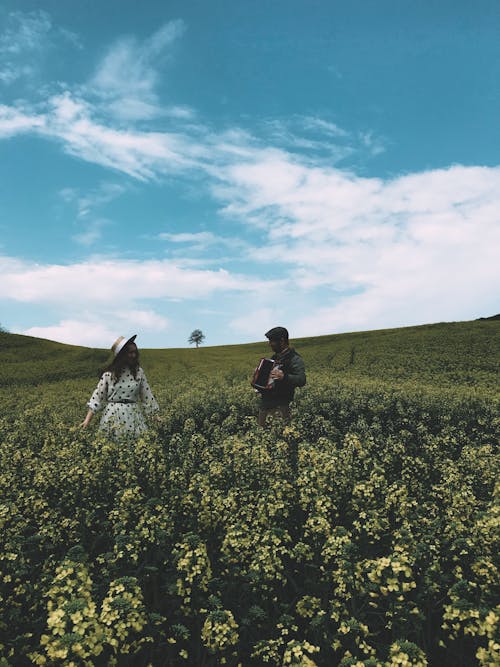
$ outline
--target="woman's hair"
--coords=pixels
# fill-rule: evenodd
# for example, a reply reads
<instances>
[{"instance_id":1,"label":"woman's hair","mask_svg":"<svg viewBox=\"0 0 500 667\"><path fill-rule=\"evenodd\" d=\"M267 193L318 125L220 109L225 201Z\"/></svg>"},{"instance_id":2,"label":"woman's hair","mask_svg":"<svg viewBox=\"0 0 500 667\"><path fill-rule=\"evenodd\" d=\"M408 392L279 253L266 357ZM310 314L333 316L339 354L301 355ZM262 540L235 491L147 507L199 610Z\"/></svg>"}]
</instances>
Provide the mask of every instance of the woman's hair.
<instances>
[{"instance_id":1,"label":"woman's hair","mask_svg":"<svg viewBox=\"0 0 500 667\"><path fill-rule=\"evenodd\" d=\"M138 349L134 362L130 364L127 358L125 351L127 346L121 350L111 363L101 370L100 375L101 376L106 372L111 372L114 381L118 381L121 376L123 371L126 367L129 367L133 375L134 379L137 379L137 373L139 369L139 353Z\"/></svg>"}]
</instances>

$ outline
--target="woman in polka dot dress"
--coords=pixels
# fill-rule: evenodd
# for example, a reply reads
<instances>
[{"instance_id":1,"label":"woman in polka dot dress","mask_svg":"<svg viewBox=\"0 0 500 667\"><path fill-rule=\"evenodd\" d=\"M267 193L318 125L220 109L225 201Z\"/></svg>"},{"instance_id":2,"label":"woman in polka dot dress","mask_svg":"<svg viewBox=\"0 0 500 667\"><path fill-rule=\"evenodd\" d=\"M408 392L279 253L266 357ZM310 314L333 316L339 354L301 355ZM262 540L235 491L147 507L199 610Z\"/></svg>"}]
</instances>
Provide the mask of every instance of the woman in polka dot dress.
<instances>
[{"instance_id":1,"label":"woman in polka dot dress","mask_svg":"<svg viewBox=\"0 0 500 667\"><path fill-rule=\"evenodd\" d=\"M150 389L145 373L139 365L139 357L134 335L128 340L123 337L118 338L112 347L114 358L112 362L103 373L99 382L88 403L89 410L81 426L87 428L94 414L104 409L101 419L99 429L118 437L128 436L133 437L137 436L147 429L147 425L139 403L141 401L145 414L150 415L158 411L159 406Z\"/></svg>"}]
</instances>

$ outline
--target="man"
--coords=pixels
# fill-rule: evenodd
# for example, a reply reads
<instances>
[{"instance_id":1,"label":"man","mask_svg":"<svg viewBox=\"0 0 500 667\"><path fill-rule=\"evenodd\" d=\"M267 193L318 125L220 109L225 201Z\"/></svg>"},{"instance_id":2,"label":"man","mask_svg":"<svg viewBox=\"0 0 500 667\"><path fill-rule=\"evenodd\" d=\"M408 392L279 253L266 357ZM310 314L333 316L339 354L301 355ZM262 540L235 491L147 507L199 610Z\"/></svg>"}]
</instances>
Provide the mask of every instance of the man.
<instances>
[{"instance_id":1,"label":"man","mask_svg":"<svg viewBox=\"0 0 500 667\"><path fill-rule=\"evenodd\" d=\"M259 411L258 422L260 426L264 427L269 416L279 413L287 423L290 419L290 403L293 399L295 388L304 386L306 382L305 366L302 358L295 350L289 347L289 337L287 329L283 327L274 327L265 334L273 351L272 359L276 361L277 365L271 372L270 379L274 380L273 388L261 391L262 402Z\"/></svg>"}]
</instances>

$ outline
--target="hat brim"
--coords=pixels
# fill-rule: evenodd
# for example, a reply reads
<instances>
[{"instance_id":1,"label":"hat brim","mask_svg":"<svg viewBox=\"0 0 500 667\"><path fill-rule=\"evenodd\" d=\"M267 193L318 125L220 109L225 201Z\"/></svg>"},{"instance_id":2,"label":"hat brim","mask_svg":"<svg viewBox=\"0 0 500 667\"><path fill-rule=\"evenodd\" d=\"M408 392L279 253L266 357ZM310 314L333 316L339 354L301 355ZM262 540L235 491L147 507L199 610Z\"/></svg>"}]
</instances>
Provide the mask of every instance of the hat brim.
<instances>
[{"instance_id":1,"label":"hat brim","mask_svg":"<svg viewBox=\"0 0 500 667\"><path fill-rule=\"evenodd\" d=\"M128 344L134 342L137 336L137 334L133 335L129 339L124 342L119 351L115 354L114 358L116 359L119 355L121 355L126 348Z\"/></svg>"}]
</instances>

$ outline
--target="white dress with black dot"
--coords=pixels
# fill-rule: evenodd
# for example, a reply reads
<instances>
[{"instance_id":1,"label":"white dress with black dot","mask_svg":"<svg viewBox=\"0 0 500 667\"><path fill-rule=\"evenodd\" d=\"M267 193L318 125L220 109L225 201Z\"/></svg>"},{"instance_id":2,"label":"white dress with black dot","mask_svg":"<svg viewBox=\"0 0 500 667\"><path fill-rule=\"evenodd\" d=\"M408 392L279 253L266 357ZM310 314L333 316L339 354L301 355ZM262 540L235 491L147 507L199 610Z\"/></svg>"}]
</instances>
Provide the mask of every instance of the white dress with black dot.
<instances>
[{"instance_id":1,"label":"white dress with black dot","mask_svg":"<svg viewBox=\"0 0 500 667\"><path fill-rule=\"evenodd\" d=\"M159 410L159 406L150 388L144 370L139 367L135 379L130 369L125 368L118 380L113 380L112 373L108 371L103 374L87 405L94 414L103 409L99 429L109 432L116 436L136 436L147 430L147 425L139 403L140 400L145 413L149 415Z\"/></svg>"}]
</instances>

